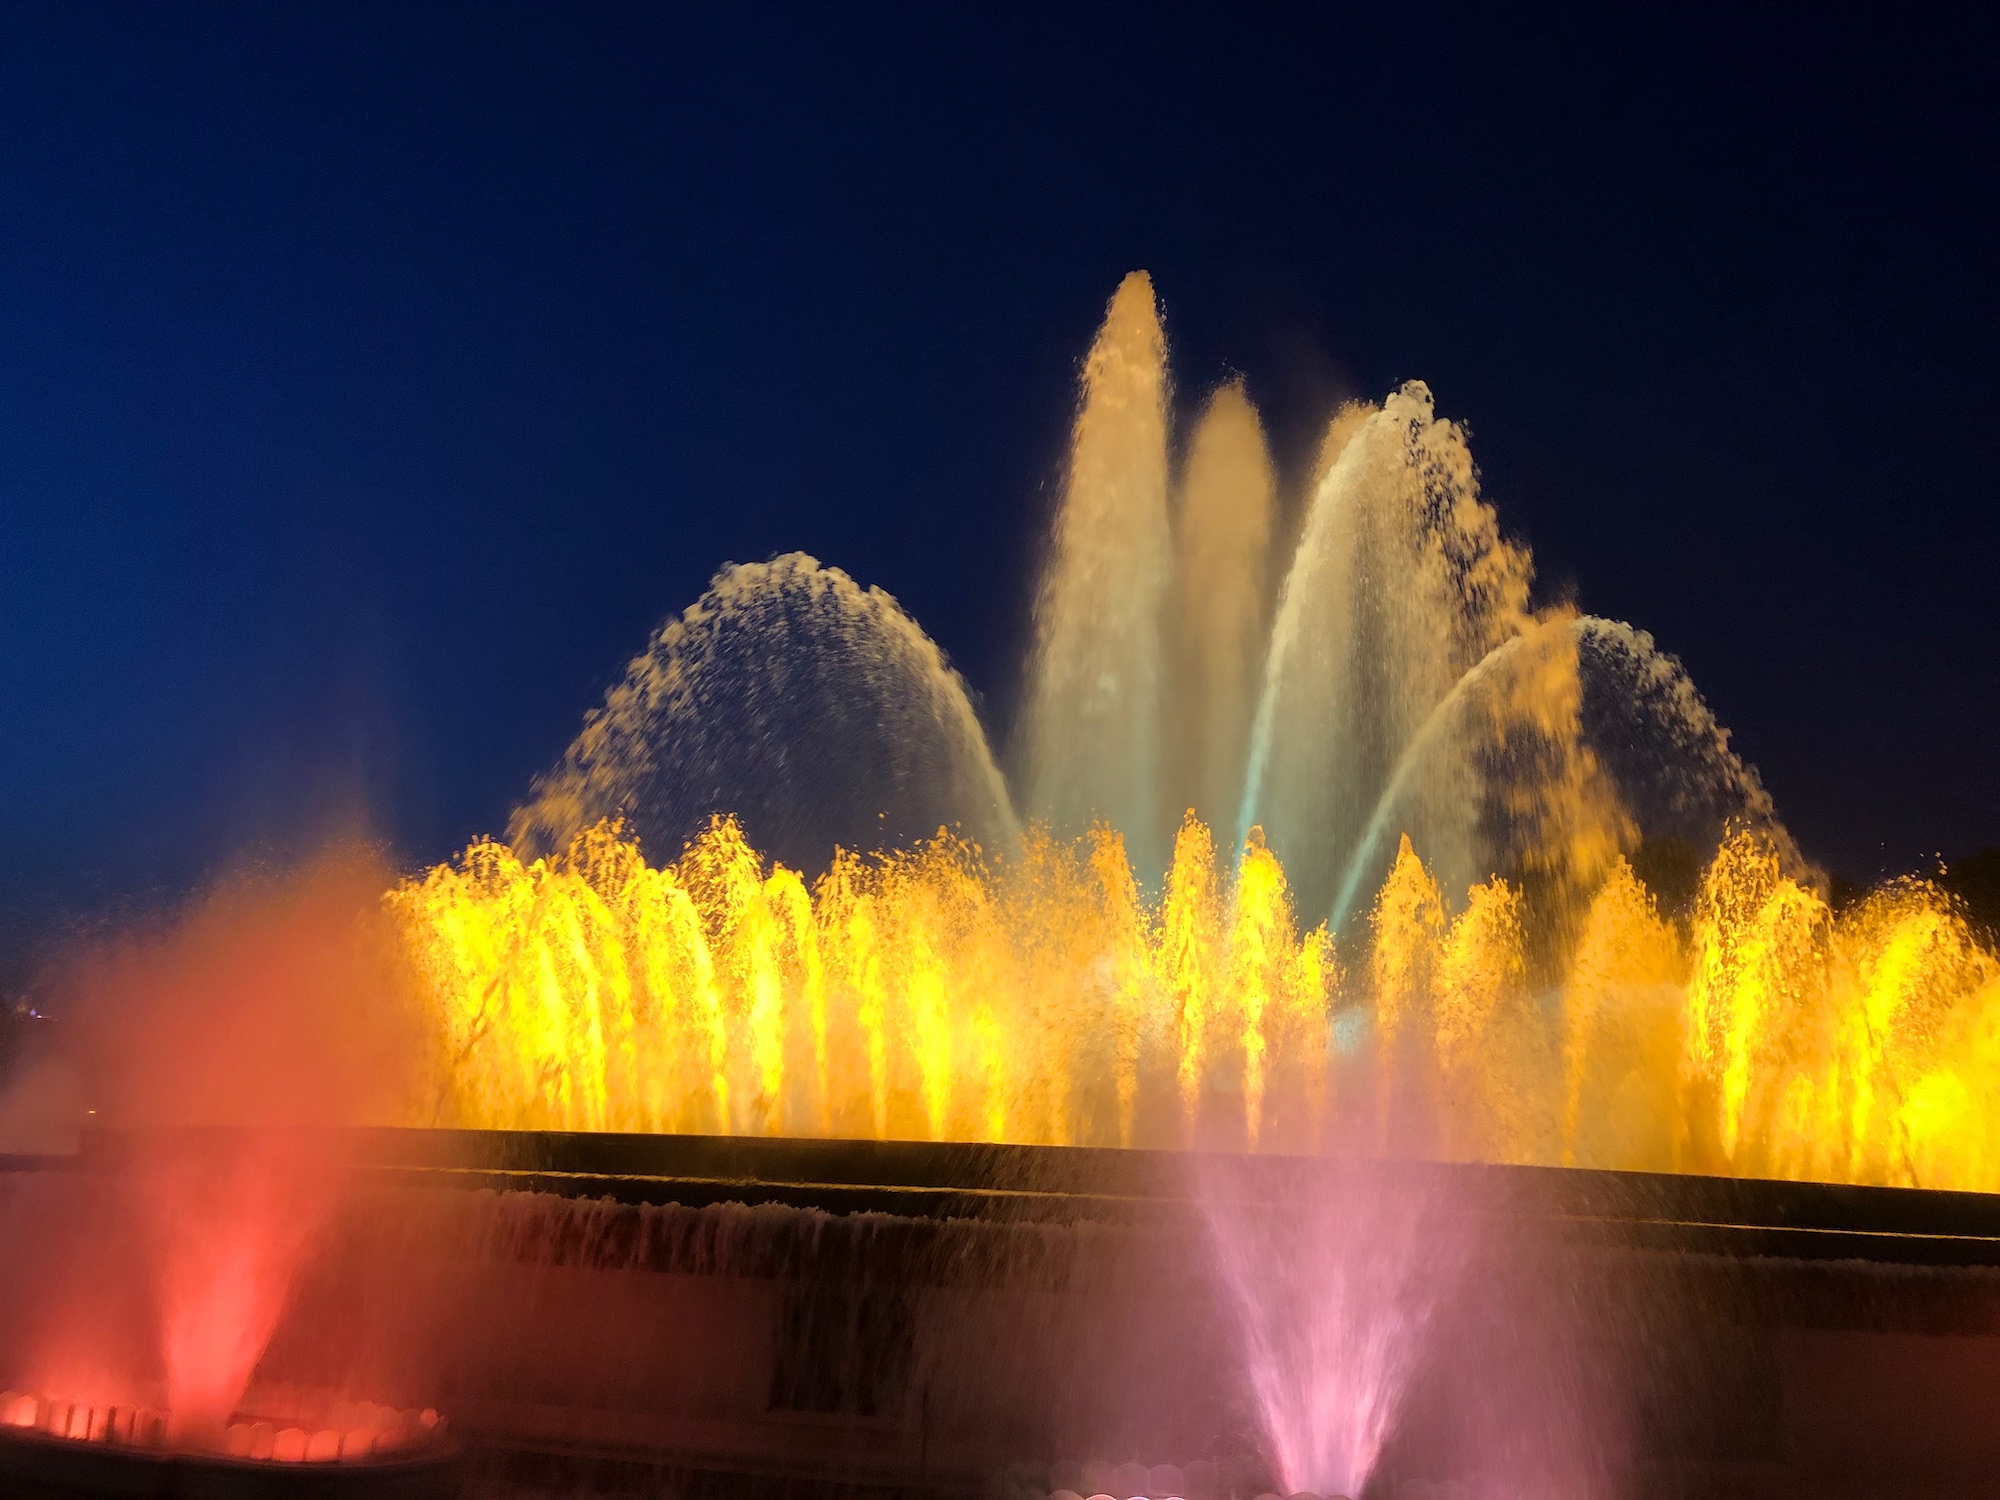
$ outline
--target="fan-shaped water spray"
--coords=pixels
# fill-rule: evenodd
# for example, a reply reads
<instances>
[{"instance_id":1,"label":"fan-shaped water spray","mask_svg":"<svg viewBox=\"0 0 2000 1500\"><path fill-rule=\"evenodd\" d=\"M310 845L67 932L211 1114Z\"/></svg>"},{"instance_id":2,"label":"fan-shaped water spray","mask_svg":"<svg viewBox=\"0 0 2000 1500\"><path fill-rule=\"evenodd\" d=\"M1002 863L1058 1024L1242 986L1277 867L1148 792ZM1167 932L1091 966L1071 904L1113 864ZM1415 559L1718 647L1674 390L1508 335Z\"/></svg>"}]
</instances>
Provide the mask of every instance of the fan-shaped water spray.
<instances>
[{"instance_id":1,"label":"fan-shaped water spray","mask_svg":"<svg viewBox=\"0 0 2000 1500\"><path fill-rule=\"evenodd\" d=\"M684 615L665 623L592 715L558 767L536 782L533 797L511 818L510 839L525 852L555 852L605 817L619 817L655 857L671 858L719 810L739 818L761 848L806 869L822 865L833 847L876 847L928 836L947 826L978 842L1004 843L1018 832L1009 796L963 684L936 646L890 597L796 552L766 563L727 567Z\"/></svg>"},{"instance_id":2,"label":"fan-shaped water spray","mask_svg":"<svg viewBox=\"0 0 2000 1500\"><path fill-rule=\"evenodd\" d=\"M1425 1352L1431 1325L1471 1257L1464 1226L1430 1186L1381 1172L1355 1171L1328 1177L1281 1211L1246 1214L1221 1181L1206 1183L1201 1195L1215 1258L1243 1343L1246 1368L1275 1475L1284 1491L1343 1497L1362 1495L1400 1415L1401 1398Z\"/></svg>"}]
</instances>

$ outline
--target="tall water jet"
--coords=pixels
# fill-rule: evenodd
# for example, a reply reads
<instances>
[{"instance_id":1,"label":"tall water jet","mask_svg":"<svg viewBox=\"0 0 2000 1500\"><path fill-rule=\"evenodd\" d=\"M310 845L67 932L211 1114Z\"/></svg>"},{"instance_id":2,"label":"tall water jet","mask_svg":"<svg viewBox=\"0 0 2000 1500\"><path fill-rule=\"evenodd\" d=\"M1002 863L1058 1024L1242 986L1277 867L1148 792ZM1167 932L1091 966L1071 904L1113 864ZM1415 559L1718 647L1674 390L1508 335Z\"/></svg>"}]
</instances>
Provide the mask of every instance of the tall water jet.
<instances>
[{"instance_id":1,"label":"tall water jet","mask_svg":"<svg viewBox=\"0 0 2000 1500\"><path fill-rule=\"evenodd\" d=\"M1211 828L1227 828L1239 798L1268 613L1269 571L1276 479L1260 420L1239 378L1217 388L1196 423L1180 484L1170 630L1172 636L1168 816L1177 821L1190 807Z\"/></svg>"},{"instance_id":2,"label":"tall water jet","mask_svg":"<svg viewBox=\"0 0 2000 1500\"><path fill-rule=\"evenodd\" d=\"M661 627L585 725L558 766L540 778L509 824L510 841L527 853L556 852L604 818L622 818L655 858L671 858L715 814L736 816L762 849L801 869L823 868L836 848L874 848L929 836L945 825L978 843L1003 843L1017 832L1011 802L963 683L936 646L889 595L798 553L722 571L696 605Z\"/></svg>"},{"instance_id":3,"label":"tall water jet","mask_svg":"<svg viewBox=\"0 0 2000 1500\"><path fill-rule=\"evenodd\" d=\"M156 1276L165 1388L176 1440L199 1447L220 1448L225 1428L276 1328L311 1245L335 1205L323 1176L330 1167L297 1141L280 1136L253 1139L195 1160L170 1159L151 1166L136 1183L147 1255Z\"/></svg>"},{"instance_id":4,"label":"tall water jet","mask_svg":"<svg viewBox=\"0 0 2000 1500\"><path fill-rule=\"evenodd\" d=\"M1162 631L1170 568L1165 344L1149 275L1134 271L1119 285L1085 363L1083 387L1049 559L1035 610L1035 642L1023 728L1026 810L1064 832L1078 832L1096 818L1120 829L1140 870L1160 869L1168 826L1161 815Z\"/></svg>"},{"instance_id":5,"label":"tall water jet","mask_svg":"<svg viewBox=\"0 0 2000 1500\"><path fill-rule=\"evenodd\" d=\"M1435 416L1429 389L1411 381L1355 430L1320 482L1281 598L1266 666L1239 822L1265 825L1307 909L1328 909L1340 874L1409 744L1458 681L1495 647L1529 626L1530 559L1501 539L1492 509L1481 502L1464 433ZM1477 745L1460 742L1426 758L1409 801L1408 829L1451 887L1479 877Z\"/></svg>"}]
</instances>

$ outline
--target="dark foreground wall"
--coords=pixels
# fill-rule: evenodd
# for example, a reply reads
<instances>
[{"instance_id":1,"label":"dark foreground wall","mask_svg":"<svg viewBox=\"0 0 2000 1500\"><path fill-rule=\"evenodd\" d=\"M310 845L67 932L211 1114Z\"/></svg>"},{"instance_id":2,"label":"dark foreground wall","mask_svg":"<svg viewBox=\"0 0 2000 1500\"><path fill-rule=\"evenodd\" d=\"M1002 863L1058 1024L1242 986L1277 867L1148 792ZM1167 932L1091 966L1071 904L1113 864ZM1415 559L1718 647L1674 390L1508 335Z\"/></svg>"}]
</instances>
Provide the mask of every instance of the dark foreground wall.
<instances>
[{"instance_id":1,"label":"dark foreground wall","mask_svg":"<svg viewBox=\"0 0 2000 1500\"><path fill-rule=\"evenodd\" d=\"M260 1384L334 1387L375 1401L440 1405L510 1473L643 1487L652 1479L970 1493L1012 1462L1218 1463L1222 1487L1255 1487L1262 1437L1188 1159L1168 1154L816 1142L378 1132L339 1140L341 1199L258 1374ZM1617 1495L2000 1495L2000 1202L1975 1196L1498 1168L1349 1168L1269 1158L1208 1163L1198 1185L1225 1215L1284 1217L1314 1192L1362 1194L1375 1179L1421 1180L1451 1224L1437 1238L1462 1246L1386 1449L1380 1484L1494 1474L1522 1488ZM122 1183L154 1170L159 1154L226 1150L227 1138L99 1136L63 1171L6 1175L6 1276L18 1287L38 1273L32 1227L96 1215L115 1238ZM20 1346L35 1321L17 1300L0 1299L0 1351Z\"/></svg>"}]
</instances>

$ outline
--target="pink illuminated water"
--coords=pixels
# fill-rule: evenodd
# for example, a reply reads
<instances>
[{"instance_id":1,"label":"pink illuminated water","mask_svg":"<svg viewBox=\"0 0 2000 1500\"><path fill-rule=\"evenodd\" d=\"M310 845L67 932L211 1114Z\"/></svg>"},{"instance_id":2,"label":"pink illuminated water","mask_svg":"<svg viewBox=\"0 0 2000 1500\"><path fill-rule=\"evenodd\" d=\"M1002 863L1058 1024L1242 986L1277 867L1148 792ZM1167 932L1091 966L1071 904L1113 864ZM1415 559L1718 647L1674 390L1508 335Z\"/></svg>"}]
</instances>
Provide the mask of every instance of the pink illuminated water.
<instances>
[{"instance_id":1,"label":"pink illuminated water","mask_svg":"<svg viewBox=\"0 0 2000 1500\"><path fill-rule=\"evenodd\" d=\"M1436 1317L1470 1259L1468 1220L1444 1213L1435 1186L1399 1179L1391 1170L1330 1167L1312 1188L1284 1203L1247 1202L1226 1160L1198 1164L1198 1186L1216 1266L1239 1326L1248 1382L1280 1491L1359 1496L1376 1467L1420 1363L1428 1353Z\"/></svg>"}]
</instances>

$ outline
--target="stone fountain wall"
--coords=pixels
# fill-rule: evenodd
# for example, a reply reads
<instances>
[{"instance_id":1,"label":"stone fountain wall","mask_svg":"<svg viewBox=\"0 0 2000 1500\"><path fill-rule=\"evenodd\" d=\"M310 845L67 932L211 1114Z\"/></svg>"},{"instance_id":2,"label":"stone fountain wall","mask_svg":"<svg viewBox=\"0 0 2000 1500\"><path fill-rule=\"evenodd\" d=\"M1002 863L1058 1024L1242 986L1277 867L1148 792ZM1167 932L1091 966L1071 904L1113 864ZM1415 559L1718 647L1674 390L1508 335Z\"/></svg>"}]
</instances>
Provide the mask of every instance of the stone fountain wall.
<instances>
[{"instance_id":1,"label":"stone fountain wall","mask_svg":"<svg viewBox=\"0 0 2000 1500\"><path fill-rule=\"evenodd\" d=\"M1267 1483L1232 1327L1173 1159L1143 1154L664 1139L422 1135L370 1138L252 1388L300 1387L440 1408L497 1465L593 1465L723 1483L896 1491L1032 1493L1056 1464L1179 1469L1184 1489L1253 1495ZM1460 1210L1484 1222L1479 1264L1440 1315L1371 1489L1393 1495L1412 1479L1453 1480L1541 1463L1606 1496L1966 1494L2000 1470L2000 1271L1994 1202L1953 1195L1501 1169L1408 1167L1461 1181ZM127 1142L100 1138L67 1170L9 1175L7 1192L55 1197L96 1191L142 1165ZM1318 1163L1244 1160L1242 1213L1268 1212L1290 1176L1335 1170Z\"/></svg>"}]
</instances>

